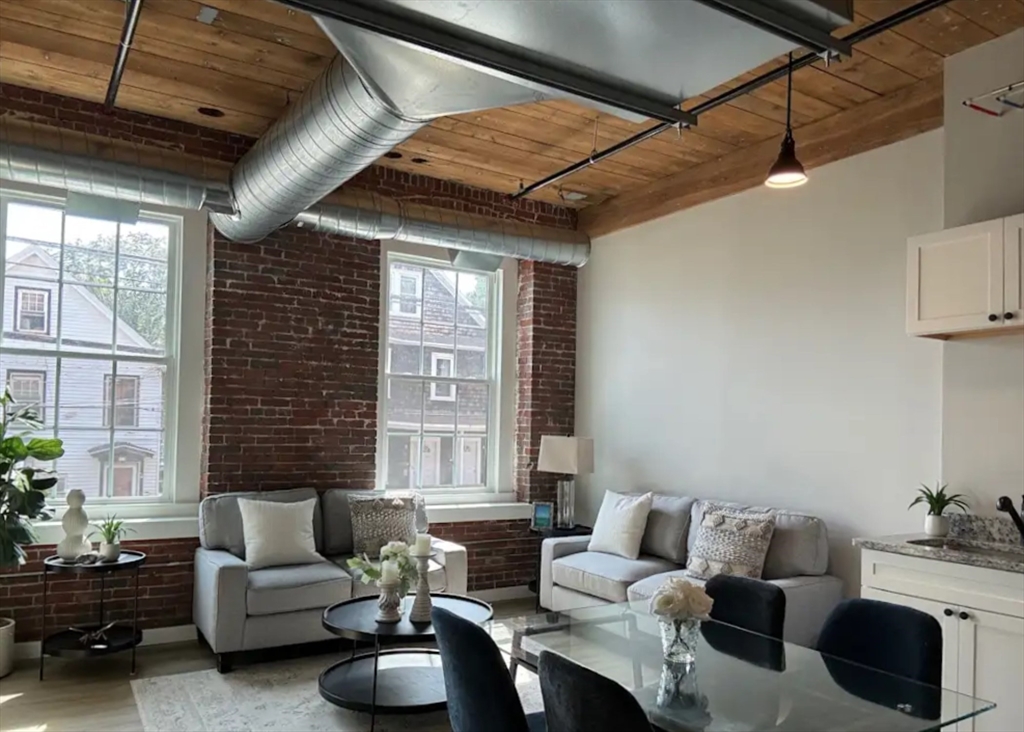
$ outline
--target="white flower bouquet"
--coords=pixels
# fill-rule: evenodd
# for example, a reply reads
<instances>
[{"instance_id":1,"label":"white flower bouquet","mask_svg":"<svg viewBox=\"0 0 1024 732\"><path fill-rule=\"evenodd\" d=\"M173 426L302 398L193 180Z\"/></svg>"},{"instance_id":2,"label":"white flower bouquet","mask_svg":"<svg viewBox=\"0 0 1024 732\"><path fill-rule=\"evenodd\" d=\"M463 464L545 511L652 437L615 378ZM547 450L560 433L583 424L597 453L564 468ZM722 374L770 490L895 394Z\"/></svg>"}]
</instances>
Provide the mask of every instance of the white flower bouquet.
<instances>
[{"instance_id":1,"label":"white flower bouquet","mask_svg":"<svg viewBox=\"0 0 1024 732\"><path fill-rule=\"evenodd\" d=\"M348 567L359 570L361 574L360 580L366 585L380 580L382 575L381 566L383 562L395 562L398 568L399 587L402 597L407 594L418 578L418 572L415 560L410 555L408 543L400 541L390 541L381 548L378 562L371 561L366 555L349 559L347 563Z\"/></svg>"},{"instance_id":2,"label":"white flower bouquet","mask_svg":"<svg viewBox=\"0 0 1024 732\"><path fill-rule=\"evenodd\" d=\"M680 578L669 578L653 595L650 602L650 610L652 614L671 620L707 620L713 605L713 600L702 587Z\"/></svg>"}]
</instances>

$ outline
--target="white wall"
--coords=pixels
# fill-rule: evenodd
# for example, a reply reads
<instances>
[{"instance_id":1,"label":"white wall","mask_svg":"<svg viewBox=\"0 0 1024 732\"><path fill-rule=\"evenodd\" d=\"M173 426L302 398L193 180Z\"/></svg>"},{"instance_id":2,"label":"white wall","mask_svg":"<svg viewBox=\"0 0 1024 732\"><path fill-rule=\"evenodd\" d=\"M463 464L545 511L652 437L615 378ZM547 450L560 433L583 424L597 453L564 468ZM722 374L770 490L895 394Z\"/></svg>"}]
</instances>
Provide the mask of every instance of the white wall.
<instances>
[{"instance_id":1,"label":"white wall","mask_svg":"<svg viewBox=\"0 0 1024 732\"><path fill-rule=\"evenodd\" d=\"M1024 335L946 343L943 355L943 478L952 485L972 493L975 513L995 515L995 498L1007 494L1018 497L1024 489ZM998 119L963 108L961 100L1024 79L1024 28L946 59L945 66L945 229L1024 211L1024 111L1011 111Z\"/></svg>"},{"instance_id":2,"label":"white wall","mask_svg":"<svg viewBox=\"0 0 1024 732\"><path fill-rule=\"evenodd\" d=\"M922 514L905 510L919 481L934 482L940 475L941 343L905 335L906 237L942 227L942 130L815 169L806 187L784 192L759 188L595 240L591 261L580 272L576 434L595 437L597 468L579 493L582 519L593 519L604 490L648 489L807 510L823 517L830 528L833 568L852 591L860 581L852 536L920 531Z\"/></svg>"}]
</instances>

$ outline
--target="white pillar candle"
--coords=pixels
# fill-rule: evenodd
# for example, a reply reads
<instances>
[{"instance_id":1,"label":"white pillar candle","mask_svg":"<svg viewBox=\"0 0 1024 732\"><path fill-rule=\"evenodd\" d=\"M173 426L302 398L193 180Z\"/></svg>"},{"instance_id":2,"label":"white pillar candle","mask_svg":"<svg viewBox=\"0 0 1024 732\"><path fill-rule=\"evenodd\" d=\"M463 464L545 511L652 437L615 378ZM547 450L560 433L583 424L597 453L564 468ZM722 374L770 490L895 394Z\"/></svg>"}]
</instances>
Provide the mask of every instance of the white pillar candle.
<instances>
[{"instance_id":1,"label":"white pillar candle","mask_svg":"<svg viewBox=\"0 0 1024 732\"><path fill-rule=\"evenodd\" d=\"M431 535L420 533L416 535L414 553L417 555L425 555L430 553L431 547Z\"/></svg>"},{"instance_id":2,"label":"white pillar candle","mask_svg":"<svg viewBox=\"0 0 1024 732\"><path fill-rule=\"evenodd\" d=\"M381 563L381 581L386 582L397 582L399 578L399 571L397 562L388 560Z\"/></svg>"}]
</instances>

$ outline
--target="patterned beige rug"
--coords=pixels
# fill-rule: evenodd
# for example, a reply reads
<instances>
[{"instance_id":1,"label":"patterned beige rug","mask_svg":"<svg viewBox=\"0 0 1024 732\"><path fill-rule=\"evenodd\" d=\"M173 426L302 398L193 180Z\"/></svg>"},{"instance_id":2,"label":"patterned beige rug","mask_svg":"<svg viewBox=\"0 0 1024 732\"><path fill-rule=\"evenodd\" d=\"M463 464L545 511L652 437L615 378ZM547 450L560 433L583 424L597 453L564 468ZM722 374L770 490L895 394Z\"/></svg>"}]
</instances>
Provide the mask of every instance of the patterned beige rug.
<instances>
[{"instance_id":1,"label":"patterned beige rug","mask_svg":"<svg viewBox=\"0 0 1024 732\"><path fill-rule=\"evenodd\" d=\"M213 670L134 680L131 684L145 732L369 732L370 715L337 708L320 697L316 684L320 671L335 661L330 655L243 666L228 674L222 675ZM381 715L377 717L376 732L396 732L410 730L425 732L450 732L446 712L401 716ZM526 712L540 711L542 704L537 676L521 668L516 681Z\"/></svg>"}]
</instances>

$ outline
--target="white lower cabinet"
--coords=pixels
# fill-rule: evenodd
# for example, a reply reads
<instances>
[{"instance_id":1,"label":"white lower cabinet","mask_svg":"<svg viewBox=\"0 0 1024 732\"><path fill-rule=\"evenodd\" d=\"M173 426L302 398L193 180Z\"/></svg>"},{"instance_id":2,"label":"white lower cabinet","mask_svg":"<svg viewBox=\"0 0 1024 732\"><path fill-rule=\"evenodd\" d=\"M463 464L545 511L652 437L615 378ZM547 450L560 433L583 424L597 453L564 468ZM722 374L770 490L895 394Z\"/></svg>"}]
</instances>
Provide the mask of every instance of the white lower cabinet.
<instances>
[{"instance_id":1,"label":"white lower cabinet","mask_svg":"<svg viewBox=\"0 0 1024 732\"><path fill-rule=\"evenodd\" d=\"M1024 575L874 551L863 551L861 597L900 604L918 609L935 617L943 628L943 664L942 687L996 703L997 708L956 726L957 732L1024 732Z\"/></svg>"}]
</instances>

